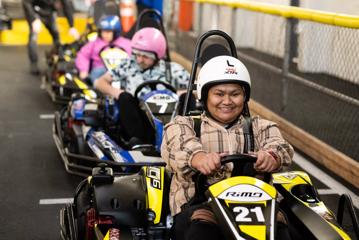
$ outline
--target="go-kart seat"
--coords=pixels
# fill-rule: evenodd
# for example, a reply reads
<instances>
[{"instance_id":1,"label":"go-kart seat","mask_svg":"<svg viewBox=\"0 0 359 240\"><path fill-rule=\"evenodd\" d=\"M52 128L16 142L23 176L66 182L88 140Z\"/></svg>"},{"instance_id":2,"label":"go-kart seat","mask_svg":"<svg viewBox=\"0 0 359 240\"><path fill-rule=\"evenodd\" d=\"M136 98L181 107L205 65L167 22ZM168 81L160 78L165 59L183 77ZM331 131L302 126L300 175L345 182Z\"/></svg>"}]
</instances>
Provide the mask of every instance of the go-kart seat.
<instances>
[{"instance_id":1,"label":"go-kart seat","mask_svg":"<svg viewBox=\"0 0 359 240\"><path fill-rule=\"evenodd\" d=\"M112 184L100 185L94 186L94 196L96 208L99 216L111 216L114 220L116 225L129 226L144 226L146 222L146 202L142 176L138 174L125 176L116 178Z\"/></svg>"},{"instance_id":2,"label":"go-kart seat","mask_svg":"<svg viewBox=\"0 0 359 240\"><path fill-rule=\"evenodd\" d=\"M136 21L128 32L123 34L123 36L127 38L132 39L132 38L136 31L138 31L138 30L146 27L150 27L155 28L161 31L162 31L161 26L161 21L156 13L154 13L152 12L156 10L148 9L144 11L138 16L138 17Z\"/></svg>"}]
</instances>

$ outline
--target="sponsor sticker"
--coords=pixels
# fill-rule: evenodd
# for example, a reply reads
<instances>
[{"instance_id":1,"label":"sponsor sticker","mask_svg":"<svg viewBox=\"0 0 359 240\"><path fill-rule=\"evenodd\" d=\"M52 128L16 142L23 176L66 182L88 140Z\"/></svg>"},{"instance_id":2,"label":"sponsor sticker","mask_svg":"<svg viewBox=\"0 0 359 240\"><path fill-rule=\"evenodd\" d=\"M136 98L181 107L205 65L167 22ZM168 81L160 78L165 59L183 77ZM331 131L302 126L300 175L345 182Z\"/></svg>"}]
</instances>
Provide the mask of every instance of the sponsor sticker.
<instances>
[{"instance_id":1,"label":"sponsor sticker","mask_svg":"<svg viewBox=\"0 0 359 240\"><path fill-rule=\"evenodd\" d=\"M253 202L264 201L272 199L271 196L261 189L255 186L247 184L240 184L235 186L234 186L227 189L218 196L219 199L230 200L230 201L249 202Z\"/></svg>"},{"instance_id":2,"label":"sponsor sticker","mask_svg":"<svg viewBox=\"0 0 359 240\"><path fill-rule=\"evenodd\" d=\"M161 172L160 168L156 167L148 167L147 170L147 177L150 178L150 183L152 187L157 189L161 189Z\"/></svg>"}]
</instances>

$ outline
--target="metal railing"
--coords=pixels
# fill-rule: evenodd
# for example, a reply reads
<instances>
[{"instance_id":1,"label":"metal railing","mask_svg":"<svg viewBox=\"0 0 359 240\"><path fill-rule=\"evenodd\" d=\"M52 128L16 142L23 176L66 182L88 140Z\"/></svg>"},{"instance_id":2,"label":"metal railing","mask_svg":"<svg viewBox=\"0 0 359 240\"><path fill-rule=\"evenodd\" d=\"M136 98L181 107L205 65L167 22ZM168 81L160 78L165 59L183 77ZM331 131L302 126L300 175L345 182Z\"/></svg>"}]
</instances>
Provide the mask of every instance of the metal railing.
<instances>
[{"instance_id":1,"label":"metal railing","mask_svg":"<svg viewBox=\"0 0 359 240\"><path fill-rule=\"evenodd\" d=\"M241 0L234 1L194 0L193 23L191 32L177 32L176 41L178 42L176 50L190 59L193 55L192 42L207 30L219 29L229 34L233 39L237 47L239 59L243 61L249 69L252 81L252 93L253 99L281 117L335 149L339 153L320 154L327 149L310 149L316 154L308 154L322 164L326 166L337 166L329 169L334 171L343 170L342 177L346 179L353 184L358 183L359 175L353 169L359 169L359 149L356 144L359 140L359 84L359 35L359 17L313 10L290 6L281 6ZM328 165L324 164L328 155L332 156ZM300 5L298 0L290 0L292 4ZM321 154L323 159L316 159ZM190 40L191 44L183 44ZM347 179L358 179L352 181Z\"/></svg>"}]
</instances>

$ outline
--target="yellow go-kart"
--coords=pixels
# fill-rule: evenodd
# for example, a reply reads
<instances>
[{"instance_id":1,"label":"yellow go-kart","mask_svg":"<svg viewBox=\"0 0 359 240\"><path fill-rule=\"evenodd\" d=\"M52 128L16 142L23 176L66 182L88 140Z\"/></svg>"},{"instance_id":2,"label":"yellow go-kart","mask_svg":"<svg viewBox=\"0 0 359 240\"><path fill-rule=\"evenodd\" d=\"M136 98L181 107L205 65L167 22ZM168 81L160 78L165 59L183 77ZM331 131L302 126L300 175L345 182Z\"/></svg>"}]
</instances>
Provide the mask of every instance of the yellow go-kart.
<instances>
[{"instance_id":1,"label":"yellow go-kart","mask_svg":"<svg viewBox=\"0 0 359 240\"><path fill-rule=\"evenodd\" d=\"M114 175L111 168L109 168L104 165L93 169L93 174L82 182L78 187L75 195L73 204L68 205L60 211L61 238L65 240L86 239L96 239L100 240L111 239L169 239L172 220L169 212L168 201L169 177L165 171L164 167L164 163L161 158L148 156L143 158L148 163L142 162L143 166L139 172L134 174L130 174Z\"/></svg>"},{"instance_id":2,"label":"yellow go-kart","mask_svg":"<svg viewBox=\"0 0 359 240\"><path fill-rule=\"evenodd\" d=\"M306 173L298 171L272 174L267 182L252 176L234 176L208 186L204 175L199 175L196 182L196 194L194 199L200 199L211 207L226 239L238 239L242 240L261 239L277 239L278 214L279 208L285 219L291 239L351 239L347 233L343 230L336 217L325 205L320 199L309 177ZM172 218L169 213L168 200L170 177L166 172L161 158L142 156L148 161L139 160L143 166L138 173L114 175L111 168L104 166L94 168L92 176L88 177L78 186L73 203L66 206L60 212L61 235L62 239L71 239L101 240L112 239L116 240L125 239L171 239ZM240 162L240 168L248 170L248 164L253 164L257 157L241 154L227 156L222 158L222 165L231 162ZM358 227L355 212L353 212L353 227L357 234ZM342 218L342 209L338 214L338 218ZM239 173L243 173L242 169Z\"/></svg>"},{"instance_id":3,"label":"yellow go-kart","mask_svg":"<svg viewBox=\"0 0 359 240\"><path fill-rule=\"evenodd\" d=\"M326 206L320 198L309 177L305 172L297 171L269 174L265 178L267 182L252 176L243 176L243 171L252 168L249 172L256 173L253 169L253 164L256 160L256 157L244 154L228 155L222 158L222 165L231 162L237 162L240 170L241 176L236 176L223 180L205 188L208 190L203 191L206 181L204 176L200 175L196 183L196 194L195 199L199 199L198 194L204 193L203 197L213 210L224 235L228 239L278 239L278 222L284 223L288 228L288 233L291 239L351 239L348 234L344 231L336 216ZM353 206L348 196L344 196L348 201L353 219L353 228L358 235L358 223ZM341 211L338 212L338 219L342 219L344 202L340 202L340 207ZM279 210L284 219L277 220Z\"/></svg>"}]
</instances>

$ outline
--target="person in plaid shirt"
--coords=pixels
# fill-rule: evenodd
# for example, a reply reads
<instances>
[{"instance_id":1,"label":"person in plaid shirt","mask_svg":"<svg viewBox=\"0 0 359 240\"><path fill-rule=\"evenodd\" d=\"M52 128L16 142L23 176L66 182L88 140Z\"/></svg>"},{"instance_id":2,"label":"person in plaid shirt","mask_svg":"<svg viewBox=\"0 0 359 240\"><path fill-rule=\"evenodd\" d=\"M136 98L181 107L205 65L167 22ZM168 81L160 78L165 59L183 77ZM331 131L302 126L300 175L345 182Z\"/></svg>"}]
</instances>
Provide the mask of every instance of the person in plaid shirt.
<instances>
[{"instance_id":1,"label":"person in plaid shirt","mask_svg":"<svg viewBox=\"0 0 359 240\"><path fill-rule=\"evenodd\" d=\"M196 136L193 117L178 116L171 122L165 126L164 135L161 150L161 154L169 169L173 174L170 190L170 204L171 212L174 217L174 232L176 239L223 239L213 213L206 204L193 205L188 207L188 203L195 194L195 187L192 178L196 170L208 176L208 181L212 183L231 176L233 164L229 163L221 167L221 156L230 154L243 153L245 140L243 130L244 117L249 117L248 102L250 98L251 85L249 73L243 63L231 56L218 56L209 60L200 70L197 81L197 98L202 104L205 111L201 116L200 139ZM254 142L254 151L257 157L254 168L258 173L279 171L291 164L293 155L293 147L283 139L276 123L254 116L252 123Z\"/></svg>"}]
</instances>

